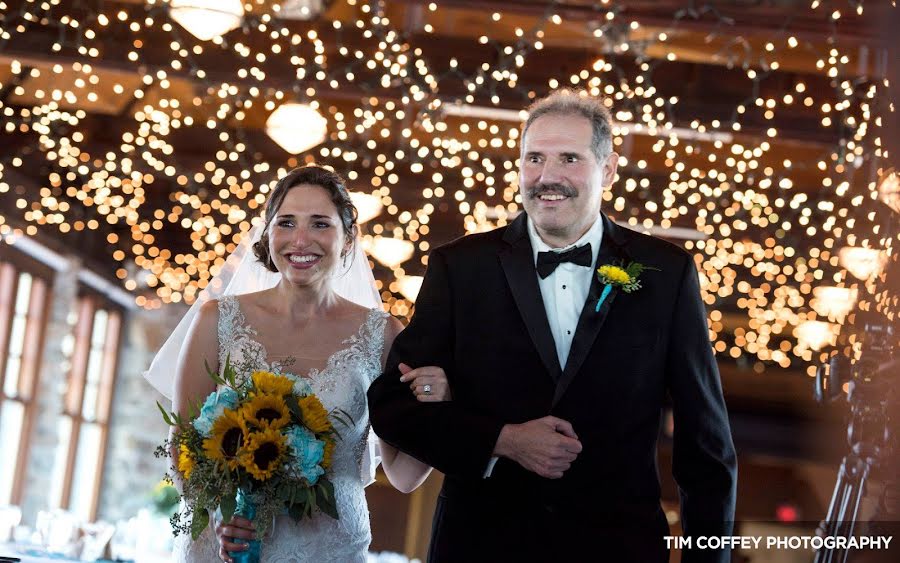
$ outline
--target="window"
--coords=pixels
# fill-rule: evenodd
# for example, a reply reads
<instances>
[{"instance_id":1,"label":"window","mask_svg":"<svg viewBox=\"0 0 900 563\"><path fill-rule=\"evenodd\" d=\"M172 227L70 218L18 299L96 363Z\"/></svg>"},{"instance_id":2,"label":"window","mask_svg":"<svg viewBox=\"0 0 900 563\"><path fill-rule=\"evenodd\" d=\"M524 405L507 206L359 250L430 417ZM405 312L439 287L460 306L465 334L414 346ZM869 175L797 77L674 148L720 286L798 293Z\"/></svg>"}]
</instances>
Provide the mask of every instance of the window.
<instances>
[{"instance_id":1,"label":"window","mask_svg":"<svg viewBox=\"0 0 900 563\"><path fill-rule=\"evenodd\" d=\"M63 344L72 358L64 404L64 411L59 423L59 442L53 482L59 488L51 493L51 499L57 499L60 506L89 521L95 519L103 469L118 355L122 318L121 312L96 295L82 295L78 300L74 338Z\"/></svg>"},{"instance_id":2,"label":"window","mask_svg":"<svg viewBox=\"0 0 900 563\"><path fill-rule=\"evenodd\" d=\"M0 465L0 504L20 504L28 450L28 438L34 414L35 400L49 299L48 282L33 271L28 271L19 266L23 259L13 260L5 253L0 258L0 443L3 449L3 461Z\"/></svg>"}]
</instances>

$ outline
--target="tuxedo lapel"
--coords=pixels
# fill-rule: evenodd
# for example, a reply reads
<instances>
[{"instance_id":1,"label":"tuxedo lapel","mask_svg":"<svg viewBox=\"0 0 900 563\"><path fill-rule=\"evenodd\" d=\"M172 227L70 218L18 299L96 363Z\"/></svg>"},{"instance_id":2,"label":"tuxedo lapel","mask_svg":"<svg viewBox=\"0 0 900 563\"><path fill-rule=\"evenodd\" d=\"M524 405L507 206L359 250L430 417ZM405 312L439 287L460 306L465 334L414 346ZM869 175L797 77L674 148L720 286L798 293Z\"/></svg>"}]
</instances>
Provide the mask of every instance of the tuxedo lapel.
<instances>
[{"instance_id":1,"label":"tuxedo lapel","mask_svg":"<svg viewBox=\"0 0 900 563\"><path fill-rule=\"evenodd\" d=\"M554 406L558 403L568 387L581 368L597 337L620 290L614 286L601 306L600 310L596 312L596 305L602 294L604 287L600 282L595 271L600 265L628 261L628 255L624 247L625 241L622 230L602 213L603 233L601 247L595 264L588 296L581 312L564 371L558 381L553 401Z\"/></svg>"},{"instance_id":2,"label":"tuxedo lapel","mask_svg":"<svg viewBox=\"0 0 900 563\"><path fill-rule=\"evenodd\" d=\"M526 216L524 212L511 223L503 237L509 245L500 252L499 258L514 299L524 321L532 341L544 365L554 381L559 381L561 371L555 345L538 283L535 269L533 252L527 232Z\"/></svg>"}]
</instances>

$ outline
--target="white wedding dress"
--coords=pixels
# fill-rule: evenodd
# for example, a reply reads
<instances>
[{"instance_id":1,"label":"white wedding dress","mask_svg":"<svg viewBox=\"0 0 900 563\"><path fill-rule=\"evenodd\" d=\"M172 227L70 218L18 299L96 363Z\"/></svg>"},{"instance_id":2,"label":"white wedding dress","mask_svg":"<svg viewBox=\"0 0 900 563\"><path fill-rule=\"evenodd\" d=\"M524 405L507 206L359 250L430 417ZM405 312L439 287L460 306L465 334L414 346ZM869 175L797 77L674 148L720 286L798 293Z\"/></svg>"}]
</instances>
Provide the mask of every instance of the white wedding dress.
<instances>
[{"instance_id":1,"label":"white wedding dress","mask_svg":"<svg viewBox=\"0 0 900 563\"><path fill-rule=\"evenodd\" d=\"M363 488L374 479L374 470L377 463L377 441L370 431L366 393L369 385L382 371L381 363L387 314L379 309L371 309L359 331L344 342L346 346L333 354L322 371L313 370L305 377L327 410L341 409L352 417L353 427L340 427L341 438L336 445L329 477L334 485L339 521L318 512L297 524L286 515L278 516L274 525L262 540L262 563L334 562L347 563L365 562L371 538L369 514ZM284 373L291 368L277 361L269 363L264 345L255 340L256 332L246 321L235 296L229 295L218 302L218 361L222 367L228 354L233 365L257 365L261 369ZM212 563L219 561L217 539L211 525L194 541L182 534L175 541L174 557L176 561L190 563Z\"/></svg>"}]
</instances>

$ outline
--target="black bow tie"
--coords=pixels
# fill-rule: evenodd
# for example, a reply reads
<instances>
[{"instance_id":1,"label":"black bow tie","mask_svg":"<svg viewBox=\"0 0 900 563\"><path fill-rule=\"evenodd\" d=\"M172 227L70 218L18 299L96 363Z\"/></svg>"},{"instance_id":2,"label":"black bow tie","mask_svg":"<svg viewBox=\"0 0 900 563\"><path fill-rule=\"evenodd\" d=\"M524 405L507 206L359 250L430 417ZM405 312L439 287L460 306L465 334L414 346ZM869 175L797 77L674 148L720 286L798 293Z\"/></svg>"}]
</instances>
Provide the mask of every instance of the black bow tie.
<instances>
[{"instance_id":1,"label":"black bow tie","mask_svg":"<svg viewBox=\"0 0 900 563\"><path fill-rule=\"evenodd\" d=\"M556 268L560 263L569 262L580 266L587 267L591 266L592 253L590 242L583 245L564 252L539 252L536 267L539 276L544 279L554 272Z\"/></svg>"}]
</instances>

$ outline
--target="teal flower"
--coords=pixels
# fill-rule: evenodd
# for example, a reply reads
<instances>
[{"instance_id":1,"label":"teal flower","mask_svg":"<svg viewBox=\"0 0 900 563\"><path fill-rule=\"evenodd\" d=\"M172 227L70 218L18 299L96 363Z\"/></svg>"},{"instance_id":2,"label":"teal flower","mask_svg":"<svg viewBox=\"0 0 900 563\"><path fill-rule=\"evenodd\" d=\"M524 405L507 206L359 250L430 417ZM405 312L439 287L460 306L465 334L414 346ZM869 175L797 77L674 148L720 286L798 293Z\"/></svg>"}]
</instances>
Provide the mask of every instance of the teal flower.
<instances>
[{"instance_id":1,"label":"teal flower","mask_svg":"<svg viewBox=\"0 0 900 563\"><path fill-rule=\"evenodd\" d=\"M317 439L314 434L305 428L298 426L294 426L285 432L288 444L291 449L301 476L312 485L316 483L320 476L324 474L324 470L320 465L324 458L325 443Z\"/></svg>"},{"instance_id":2,"label":"teal flower","mask_svg":"<svg viewBox=\"0 0 900 563\"><path fill-rule=\"evenodd\" d=\"M294 382L293 393L298 396L303 397L313 394L312 388L307 379L293 374L287 373L288 374L283 374Z\"/></svg>"},{"instance_id":3,"label":"teal flower","mask_svg":"<svg viewBox=\"0 0 900 563\"><path fill-rule=\"evenodd\" d=\"M207 437L211 436L212 427L215 422L223 413L227 409L234 409L238 403L238 395L232 388L224 388L210 394L206 399L197 418L193 422L193 426L202 436Z\"/></svg>"}]
</instances>

